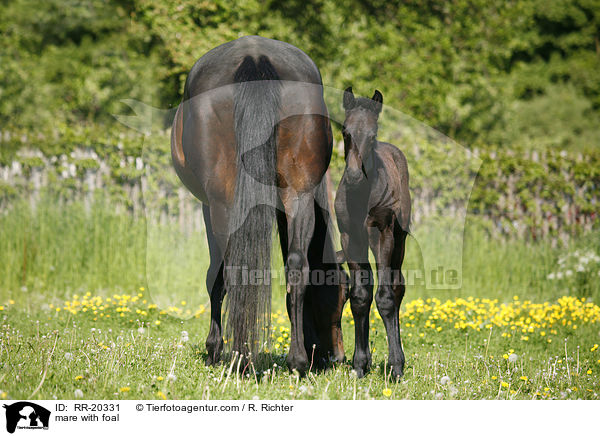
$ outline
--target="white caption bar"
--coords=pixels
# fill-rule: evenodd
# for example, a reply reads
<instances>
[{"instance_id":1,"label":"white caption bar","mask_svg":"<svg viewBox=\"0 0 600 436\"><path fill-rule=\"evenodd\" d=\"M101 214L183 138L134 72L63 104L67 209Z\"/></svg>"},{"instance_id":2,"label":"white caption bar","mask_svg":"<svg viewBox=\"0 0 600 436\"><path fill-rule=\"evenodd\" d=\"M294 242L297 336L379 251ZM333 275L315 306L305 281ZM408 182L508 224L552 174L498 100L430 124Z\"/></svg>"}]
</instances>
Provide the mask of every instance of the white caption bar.
<instances>
[{"instance_id":1,"label":"white caption bar","mask_svg":"<svg viewBox=\"0 0 600 436\"><path fill-rule=\"evenodd\" d=\"M84 436L119 434L165 435L175 430L187 429L200 434L212 429L238 434L273 433L285 435L302 434L317 430L319 434L339 434L343 431L368 434L383 431L401 434L413 431L426 434L497 435L533 433L538 434L568 434L593 429L597 402L590 401L344 401L281 401L275 400L203 401L169 401L141 400L119 401L16 401L1 401L3 408L0 434L31 435L71 435Z\"/></svg>"}]
</instances>

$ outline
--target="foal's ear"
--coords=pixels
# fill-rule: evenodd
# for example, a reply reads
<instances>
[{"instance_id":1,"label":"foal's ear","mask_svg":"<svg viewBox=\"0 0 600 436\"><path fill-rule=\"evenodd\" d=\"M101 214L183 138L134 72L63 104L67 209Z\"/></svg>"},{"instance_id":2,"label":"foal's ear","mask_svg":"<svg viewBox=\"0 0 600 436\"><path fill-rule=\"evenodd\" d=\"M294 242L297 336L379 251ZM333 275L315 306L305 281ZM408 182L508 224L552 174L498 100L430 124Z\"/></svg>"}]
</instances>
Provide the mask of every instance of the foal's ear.
<instances>
[{"instance_id":1,"label":"foal's ear","mask_svg":"<svg viewBox=\"0 0 600 436\"><path fill-rule=\"evenodd\" d=\"M380 113L382 109L383 99L383 97L379 90L375 90L372 100L376 103L375 108L377 113Z\"/></svg>"},{"instance_id":2,"label":"foal's ear","mask_svg":"<svg viewBox=\"0 0 600 436\"><path fill-rule=\"evenodd\" d=\"M350 87L346 88L344 92L343 101L343 106L345 110L349 110L353 108L355 105L355 98L352 89L351 85Z\"/></svg>"}]
</instances>

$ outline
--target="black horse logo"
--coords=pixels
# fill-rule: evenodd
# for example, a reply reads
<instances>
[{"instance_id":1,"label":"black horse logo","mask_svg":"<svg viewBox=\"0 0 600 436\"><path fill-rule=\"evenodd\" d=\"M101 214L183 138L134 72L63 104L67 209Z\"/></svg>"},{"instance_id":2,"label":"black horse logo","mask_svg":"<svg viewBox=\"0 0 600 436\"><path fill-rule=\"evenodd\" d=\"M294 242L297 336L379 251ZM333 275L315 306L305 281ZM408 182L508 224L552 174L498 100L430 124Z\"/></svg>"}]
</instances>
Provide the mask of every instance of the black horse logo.
<instances>
[{"instance_id":1,"label":"black horse logo","mask_svg":"<svg viewBox=\"0 0 600 436\"><path fill-rule=\"evenodd\" d=\"M29 428L33 429L38 428L48 429L50 416L51 412L43 407L34 403L22 401L14 403L11 405L2 405L6 410L6 426L8 433L13 433L19 424L19 428Z\"/></svg>"}]
</instances>

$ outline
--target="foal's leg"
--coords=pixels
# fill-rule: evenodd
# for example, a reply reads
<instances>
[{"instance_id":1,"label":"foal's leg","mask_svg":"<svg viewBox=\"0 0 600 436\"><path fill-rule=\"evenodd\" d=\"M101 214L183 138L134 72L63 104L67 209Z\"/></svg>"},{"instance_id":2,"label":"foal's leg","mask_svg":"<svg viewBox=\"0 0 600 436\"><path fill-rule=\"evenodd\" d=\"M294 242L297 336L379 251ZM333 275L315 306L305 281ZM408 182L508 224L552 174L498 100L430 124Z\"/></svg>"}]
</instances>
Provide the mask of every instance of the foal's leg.
<instances>
[{"instance_id":1,"label":"foal's leg","mask_svg":"<svg viewBox=\"0 0 600 436\"><path fill-rule=\"evenodd\" d=\"M287 360L289 370L297 369L300 374L304 374L308 368L309 362L304 342L304 303L307 286L306 280L309 272L308 249L314 231L315 219L313 203L314 199L312 193L303 193L288 196L285 192L281 195L287 218L287 244L286 275L288 287L287 299L291 325L291 342Z\"/></svg>"},{"instance_id":2,"label":"foal's leg","mask_svg":"<svg viewBox=\"0 0 600 436\"><path fill-rule=\"evenodd\" d=\"M376 257L378 272L378 288L375 298L377 307L386 328L389 350L389 361L394 377L402 377L405 359L401 344L399 322L399 308L405 292L405 286L400 270L404 255L404 249L405 233L396 231L394 227L399 227L392 219L392 223L381 228L373 227L369 228L370 245Z\"/></svg>"},{"instance_id":3,"label":"foal's leg","mask_svg":"<svg viewBox=\"0 0 600 436\"><path fill-rule=\"evenodd\" d=\"M394 249L392 259L392 277L394 301L396 305L394 310L395 316L395 323L397 330L396 340L393 345L395 350L393 355L398 356L398 367L399 371L393 375L402 376L405 362L405 357L402 346L402 342L400 337L399 318L399 309L405 294L405 280L401 272L401 269L405 254L405 246L407 234L400 226L396 220L394 228ZM389 355L392 355L391 350Z\"/></svg>"},{"instance_id":4,"label":"foal's leg","mask_svg":"<svg viewBox=\"0 0 600 436\"><path fill-rule=\"evenodd\" d=\"M350 303L355 325L355 347L353 361L353 367L359 377L363 377L370 367L371 363L371 354L369 344L369 317L370 309L373 298L373 274L368 259L368 243L365 231L350 235L344 232L341 236L342 247L347 258L347 262L350 272Z\"/></svg>"},{"instance_id":5,"label":"foal's leg","mask_svg":"<svg viewBox=\"0 0 600 436\"><path fill-rule=\"evenodd\" d=\"M221 314L222 302L225 295L223 272L223 261L222 250L219 244L212 225L209 206L203 205L203 212L206 228L210 257L210 264L207 272L206 283L207 289L210 297L211 309L211 320L209 333L206 342L206 347L208 355L206 365L213 365L219 362L223 349L224 342L223 341L221 325Z\"/></svg>"}]
</instances>

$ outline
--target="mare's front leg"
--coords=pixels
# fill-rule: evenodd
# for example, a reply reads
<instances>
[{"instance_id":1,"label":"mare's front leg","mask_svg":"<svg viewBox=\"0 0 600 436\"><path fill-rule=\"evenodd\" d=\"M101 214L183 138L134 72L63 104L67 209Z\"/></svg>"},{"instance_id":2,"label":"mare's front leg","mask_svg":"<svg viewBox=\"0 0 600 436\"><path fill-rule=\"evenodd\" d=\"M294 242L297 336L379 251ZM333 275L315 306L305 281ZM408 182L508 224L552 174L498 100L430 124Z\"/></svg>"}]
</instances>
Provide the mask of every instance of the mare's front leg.
<instances>
[{"instance_id":1,"label":"mare's front leg","mask_svg":"<svg viewBox=\"0 0 600 436\"><path fill-rule=\"evenodd\" d=\"M377 307L386 329L389 351L389 362L394 378L402 377L405 363L405 357L401 343L399 321L399 308L405 292L405 284L400 270L404 255L404 244L406 233L395 231L395 227L399 227L392 215L385 223L378 222L379 227L368 227L370 245L376 259L378 274L378 287L375 298Z\"/></svg>"},{"instance_id":2,"label":"mare's front leg","mask_svg":"<svg viewBox=\"0 0 600 436\"><path fill-rule=\"evenodd\" d=\"M342 247L345 254L350 273L350 303L355 325L355 348L353 360L353 367L359 377L363 377L370 367L371 363L371 355L369 343L369 317L370 309L373 298L373 274L368 259L368 243L366 230L352 232L356 234L342 233L341 238Z\"/></svg>"}]
</instances>

